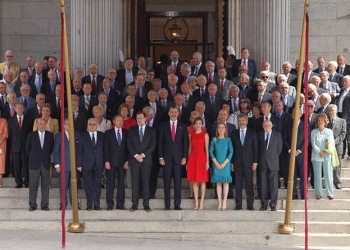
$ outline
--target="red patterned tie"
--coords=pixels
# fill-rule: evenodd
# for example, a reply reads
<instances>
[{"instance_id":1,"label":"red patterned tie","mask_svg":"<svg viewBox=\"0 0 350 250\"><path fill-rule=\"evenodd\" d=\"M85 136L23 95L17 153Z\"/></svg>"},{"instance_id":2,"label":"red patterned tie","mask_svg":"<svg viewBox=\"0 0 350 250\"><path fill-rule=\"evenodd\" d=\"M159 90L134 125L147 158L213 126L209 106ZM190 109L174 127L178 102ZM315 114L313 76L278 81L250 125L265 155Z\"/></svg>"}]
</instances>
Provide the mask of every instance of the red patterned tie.
<instances>
[{"instance_id":1,"label":"red patterned tie","mask_svg":"<svg viewBox=\"0 0 350 250\"><path fill-rule=\"evenodd\" d=\"M175 122L172 123L171 133L173 142L175 141Z\"/></svg>"},{"instance_id":2,"label":"red patterned tie","mask_svg":"<svg viewBox=\"0 0 350 250\"><path fill-rule=\"evenodd\" d=\"M244 60L244 66L247 66L247 62L248 61Z\"/></svg>"},{"instance_id":3,"label":"red patterned tie","mask_svg":"<svg viewBox=\"0 0 350 250\"><path fill-rule=\"evenodd\" d=\"M220 84L221 90L222 93L224 90L224 80L221 80L221 86Z\"/></svg>"},{"instance_id":4,"label":"red patterned tie","mask_svg":"<svg viewBox=\"0 0 350 250\"><path fill-rule=\"evenodd\" d=\"M209 75L208 84L211 84L213 82L212 75L212 74Z\"/></svg>"}]
</instances>

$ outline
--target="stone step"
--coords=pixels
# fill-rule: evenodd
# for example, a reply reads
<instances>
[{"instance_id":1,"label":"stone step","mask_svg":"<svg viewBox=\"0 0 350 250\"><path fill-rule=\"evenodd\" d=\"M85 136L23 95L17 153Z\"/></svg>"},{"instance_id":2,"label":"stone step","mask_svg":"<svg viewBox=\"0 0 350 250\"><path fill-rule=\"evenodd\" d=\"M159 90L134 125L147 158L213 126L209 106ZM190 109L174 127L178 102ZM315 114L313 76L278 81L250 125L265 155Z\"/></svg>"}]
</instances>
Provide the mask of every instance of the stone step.
<instances>
[{"instance_id":1,"label":"stone step","mask_svg":"<svg viewBox=\"0 0 350 250\"><path fill-rule=\"evenodd\" d=\"M97 211L89 211L83 210L79 211L79 219L81 222L102 221L159 221L211 221L215 218L216 221L229 221L233 222L240 221L284 221L285 210L279 210L275 212L248 211L246 210L235 211L231 209L226 211L206 210L197 211L193 210L185 210L179 211L173 210L167 211L154 209L151 213L146 213L142 211L131 212L127 210ZM48 221L61 220L61 216L62 212L57 210L44 211L38 210L34 212L31 212L26 209L2 209L0 215L0 221ZM350 213L346 210L340 210L336 211L330 210L310 210L308 213L308 222L335 222L350 221ZM298 222L303 223L305 214L303 210L292 210L291 222ZM72 210L69 208L66 212L66 221L72 221Z\"/></svg>"},{"instance_id":2,"label":"stone step","mask_svg":"<svg viewBox=\"0 0 350 250\"><path fill-rule=\"evenodd\" d=\"M340 211L341 210L349 210L350 208L350 199L341 199L329 200L326 198L320 200L310 199L308 201L308 209L311 210L337 210L341 207ZM303 210L304 208L304 201L298 200L293 200L292 210ZM286 207L286 200L281 200L283 204L283 209L287 208Z\"/></svg>"},{"instance_id":3,"label":"stone step","mask_svg":"<svg viewBox=\"0 0 350 250\"><path fill-rule=\"evenodd\" d=\"M244 245L250 249L254 249L261 248L257 246L264 246L268 248L268 246L277 247L272 249L291 249L287 246L293 246L293 249L304 249L303 243L304 241L304 233L294 233L289 235L274 233L248 234L234 233L236 234L216 233L165 233L90 233L86 233L86 234L97 237L99 236L121 238L144 239L148 239L161 240L165 239L183 241L212 242L217 242L237 244L238 241L240 245ZM309 233L309 245L308 249L315 249L319 250L332 249L332 250L339 249L349 249L350 235L348 234L335 234L327 233L323 234L313 233Z\"/></svg>"},{"instance_id":4,"label":"stone step","mask_svg":"<svg viewBox=\"0 0 350 250\"><path fill-rule=\"evenodd\" d=\"M29 194L29 188L14 189L16 188L5 188L0 188L0 198L4 198L6 197L13 198L17 197L18 198L27 198ZM340 190L334 189L334 195L336 199L350 198L350 188L344 188ZM59 198L59 188L50 188L50 198ZM215 189L207 189L205 197L206 199L210 199L214 198L215 193ZM287 196L287 190L283 188L278 190L278 197L281 199L285 199ZM156 194L157 199L164 199L164 192L163 188L158 188ZM189 189L182 189L181 194L183 199L187 199L189 197L190 193ZM132 189L125 189L125 193L126 199L131 199L132 193ZM78 198L85 198L85 191L82 189L78 189ZM311 199L315 198L315 193L313 189L309 189L308 193L308 197ZM102 189L101 194L101 200L104 200L106 196L106 189ZM243 190L242 195L245 200L246 197L245 188ZM171 198L173 198L174 194L173 188L171 191ZM39 188L38 196L40 199L41 193ZM323 191L323 196L326 197L325 189ZM254 190L255 195L257 195L257 190ZM115 196L117 193L117 189L115 189Z\"/></svg>"},{"instance_id":5,"label":"stone step","mask_svg":"<svg viewBox=\"0 0 350 250\"><path fill-rule=\"evenodd\" d=\"M3 178L3 187L14 187L16 186L15 179L11 177L12 178ZM350 188L350 177L344 177L342 174L341 183L343 184L341 184L343 188ZM190 185L190 184L187 180L187 178L183 178L181 188L185 189L189 189ZM60 185L58 185L59 182L58 178L52 178L51 182L51 186L56 188ZM158 188L162 188L164 187L163 180L160 176L158 179L157 186ZM300 186L300 181L298 178L297 183L297 185ZM281 184L284 188L283 179L281 179ZM172 180L171 187L175 186L174 185ZM311 188L310 182L309 184L309 188ZM126 188L130 188L132 187L128 187Z\"/></svg>"}]
</instances>

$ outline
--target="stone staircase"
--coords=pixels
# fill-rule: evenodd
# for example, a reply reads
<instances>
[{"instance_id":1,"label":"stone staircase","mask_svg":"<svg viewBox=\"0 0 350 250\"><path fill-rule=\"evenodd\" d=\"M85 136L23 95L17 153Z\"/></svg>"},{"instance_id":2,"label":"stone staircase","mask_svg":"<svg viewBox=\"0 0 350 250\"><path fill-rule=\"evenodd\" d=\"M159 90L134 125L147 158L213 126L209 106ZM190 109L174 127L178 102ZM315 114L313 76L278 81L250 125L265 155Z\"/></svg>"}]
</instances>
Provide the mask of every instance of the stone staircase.
<instances>
[{"instance_id":1,"label":"stone staircase","mask_svg":"<svg viewBox=\"0 0 350 250\"><path fill-rule=\"evenodd\" d=\"M194 204L193 200L188 199L189 193L187 180L183 180L182 198L182 211L164 211L163 188L162 178L159 178L157 194L157 198L150 201L152 212L148 213L142 210L142 202L140 202L139 210L134 212L117 210L107 211L86 211L86 201L83 189L78 191L78 198L83 208L79 213L79 220L85 224L85 233L94 235L109 236L123 238L185 240L197 241L237 243L251 247L258 246L274 246L280 249L289 248L302 248L304 241L304 200L293 200L292 211L292 224L295 230L294 234L288 235L278 234L278 226L284 221L286 201L286 189L279 189L279 198L277 206L277 212L265 211L258 211L260 207L260 201L255 201L254 205L255 211L244 210L247 204L243 204L243 210L234 212L235 200L228 200L228 211L217 211L217 200L213 199L214 195L214 189L207 190L204 210L200 211L193 210ZM350 161L342 160L342 190L335 190L335 200L331 201L324 199L317 201L314 194L314 190L309 190L308 210L309 230L309 245L316 249L350 249ZM58 179L54 177L52 183L53 187L50 191L50 211L40 211L28 212L28 188L14 189L15 183L13 178L5 178L3 182L4 188L0 189L0 225L3 230L34 230L61 231L61 213L58 209L59 203ZM131 189L126 189L126 208L131 207ZM72 211L69 206L66 212L66 225L72 221ZM105 189L102 190L101 204L102 208L106 208L105 199ZM40 205L40 191L39 189L38 200Z\"/></svg>"}]
</instances>

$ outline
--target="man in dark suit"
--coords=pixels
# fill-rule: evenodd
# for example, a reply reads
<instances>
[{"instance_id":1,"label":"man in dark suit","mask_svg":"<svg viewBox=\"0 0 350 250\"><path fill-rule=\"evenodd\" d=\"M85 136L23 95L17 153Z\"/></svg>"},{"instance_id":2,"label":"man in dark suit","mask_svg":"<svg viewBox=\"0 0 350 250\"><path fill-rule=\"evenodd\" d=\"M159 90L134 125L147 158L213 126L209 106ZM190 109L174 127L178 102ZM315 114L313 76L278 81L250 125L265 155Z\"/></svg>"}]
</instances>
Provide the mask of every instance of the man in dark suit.
<instances>
[{"instance_id":1,"label":"man in dark suit","mask_svg":"<svg viewBox=\"0 0 350 250\"><path fill-rule=\"evenodd\" d=\"M202 54L199 52L194 52L192 58L192 59L194 66L191 67L191 75L193 75L197 76L201 75L201 74L205 76L206 74L205 64L202 61Z\"/></svg>"},{"instance_id":2,"label":"man in dark suit","mask_svg":"<svg viewBox=\"0 0 350 250\"><path fill-rule=\"evenodd\" d=\"M257 132L263 131L263 123L265 120L269 120L272 122L273 126L273 130L278 132L282 132L282 129L280 125L280 119L276 114L272 114L271 111L271 103L269 102L263 102L261 105L261 109L262 115L261 117L257 119L256 123L257 123L256 127L257 129L256 133Z\"/></svg>"},{"instance_id":3,"label":"man in dark suit","mask_svg":"<svg viewBox=\"0 0 350 250\"><path fill-rule=\"evenodd\" d=\"M106 77L103 81L103 89L99 92L98 96L99 104L101 104L100 97L100 93L105 93L105 94L107 97L106 104L105 102L106 108L106 117L108 120L112 120L115 113L117 113L119 106L121 96L120 96L118 91L114 90L111 86L111 81L107 78Z\"/></svg>"},{"instance_id":4,"label":"man in dark suit","mask_svg":"<svg viewBox=\"0 0 350 250\"><path fill-rule=\"evenodd\" d=\"M199 75L197 78L199 88L194 91L193 94L193 95L198 97L202 101L207 97L209 96L208 88L207 87L207 80L205 76L206 75Z\"/></svg>"},{"instance_id":5,"label":"man in dark suit","mask_svg":"<svg viewBox=\"0 0 350 250\"><path fill-rule=\"evenodd\" d=\"M87 127L87 120L86 113L84 109L85 108L79 108L79 96L75 95L73 95L71 96L72 100L72 108L74 123L74 130L79 131L77 132L82 132L86 131ZM66 108L65 113L67 115L68 110Z\"/></svg>"},{"instance_id":6,"label":"man in dark suit","mask_svg":"<svg viewBox=\"0 0 350 250\"><path fill-rule=\"evenodd\" d=\"M178 120L187 125L188 127L190 124L190 120L189 122L190 116L191 110L190 112L189 108L183 106L184 100L183 95L179 93L177 94L176 94L174 98L175 104L175 106L178 110Z\"/></svg>"},{"instance_id":7,"label":"man in dark suit","mask_svg":"<svg viewBox=\"0 0 350 250\"><path fill-rule=\"evenodd\" d=\"M29 81L29 77L28 73L23 71L24 72L21 72L19 77L20 79L19 83L16 84L14 88L14 92L17 94L17 98L18 97L22 96L22 90L21 92L22 86L29 86L30 88L28 95L33 98L35 98L36 94L37 94L35 85L28 82Z\"/></svg>"},{"instance_id":8,"label":"man in dark suit","mask_svg":"<svg viewBox=\"0 0 350 250\"><path fill-rule=\"evenodd\" d=\"M29 77L29 82L34 82L35 78L36 71L35 70L35 61L33 57L34 56L27 56L26 61L26 67L21 70L22 71L24 71L28 73Z\"/></svg>"},{"instance_id":9,"label":"man in dark suit","mask_svg":"<svg viewBox=\"0 0 350 250\"><path fill-rule=\"evenodd\" d=\"M194 110L195 108L196 103L200 100L198 97L190 94L190 87L188 83L182 83L181 87L181 91L183 96L183 106L189 109L190 112Z\"/></svg>"},{"instance_id":10,"label":"man in dark suit","mask_svg":"<svg viewBox=\"0 0 350 250\"><path fill-rule=\"evenodd\" d=\"M245 65L248 69L248 74L250 78L254 78L257 72L256 64L254 60L250 59L249 58L249 50L246 48L242 48L241 51L241 59L238 59L234 61L233 68L233 77L237 77L239 72L238 70L241 65Z\"/></svg>"},{"instance_id":11,"label":"man in dark suit","mask_svg":"<svg viewBox=\"0 0 350 250\"><path fill-rule=\"evenodd\" d=\"M86 193L87 205L87 210L90 211L93 209L96 210L101 210L100 204L101 188L101 181L104 164L104 152L103 148L104 144L104 134L96 129L98 124L95 118L89 118L88 121L88 131L82 132L79 137L79 140L77 154L77 170L83 173L84 188Z\"/></svg>"},{"instance_id":12,"label":"man in dark suit","mask_svg":"<svg viewBox=\"0 0 350 250\"><path fill-rule=\"evenodd\" d=\"M328 114L330 122L328 126L332 129L336 148L339 160L340 165L333 169L333 182L336 188L337 189L341 189L341 180L340 182L341 174L341 156L343 153L343 142L346 136L347 131L346 130L346 120L341 118L337 117L337 106L331 103L328 107Z\"/></svg>"},{"instance_id":13,"label":"man in dark suit","mask_svg":"<svg viewBox=\"0 0 350 250\"><path fill-rule=\"evenodd\" d=\"M132 82L134 81L134 77L137 73L137 69L134 69L133 66L134 64L132 59L130 58L126 58L124 61L124 68L117 71L117 79L120 85L120 89L124 90L124 88Z\"/></svg>"},{"instance_id":14,"label":"man in dark suit","mask_svg":"<svg viewBox=\"0 0 350 250\"><path fill-rule=\"evenodd\" d=\"M107 181L106 182L106 194L107 210L112 210L114 206L114 200L113 202L116 173L118 176L118 189L116 199L116 209L122 210L126 209L124 205L125 201L125 190L124 186L125 170L129 167L128 156L128 152L126 143L127 141L128 131L122 128L123 122L123 118L119 115L115 115L113 118L113 122L115 127L111 129L106 131L105 135L104 144L104 157L106 172Z\"/></svg>"},{"instance_id":15,"label":"man in dark suit","mask_svg":"<svg viewBox=\"0 0 350 250\"><path fill-rule=\"evenodd\" d=\"M83 89L84 95L79 97L79 107L85 109L85 111L87 119L92 118L93 116L92 110L94 106L98 105L98 101L97 97L92 95L92 88L91 84L87 83L86 82L83 86Z\"/></svg>"},{"instance_id":16,"label":"man in dark suit","mask_svg":"<svg viewBox=\"0 0 350 250\"><path fill-rule=\"evenodd\" d=\"M332 61L328 62L328 67L327 67L329 74L329 81L332 82L336 82L341 89L343 86L343 75L340 74L336 72L336 70L338 67L338 63L335 61Z\"/></svg>"},{"instance_id":17,"label":"man in dark suit","mask_svg":"<svg viewBox=\"0 0 350 250\"><path fill-rule=\"evenodd\" d=\"M174 100L175 95L182 92L179 86L177 85L178 81L178 77L174 74L170 74L168 77L168 89L167 87L168 93L168 99L170 100Z\"/></svg>"},{"instance_id":18,"label":"man in dark suit","mask_svg":"<svg viewBox=\"0 0 350 250\"><path fill-rule=\"evenodd\" d=\"M31 108L36 106L36 102L34 98L30 96L29 97L31 87L28 85L24 85L20 87L21 94L22 95L18 97L17 100L18 103L23 103L25 107L25 113Z\"/></svg>"},{"instance_id":19,"label":"man in dark suit","mask_svg":"<svg viewBox=\"0 0 350 250\"><path fill-rule=\"evenodd\" d=\"M189 143L187 128L186 124L181 122L177 120L179 113L177 107L170 107L168 114L171 120L163 123L160 127L158 141L159 163L160 165L164 166L163 181L164 179L164 194L165 210L170 210L170 189L172 176L174 179L174 210L182 210L180 206L181 204L181 192L182 170L182 166L186 164L187 159L188 155Z\"/></svg>"},{"instance_id":20,"label":"man in dark suit","mask_svg":"<svg viewBox=\"0 0 350 250\"><path fill-rule=\"evenodd\" d=\"M217 90L217 86L213 83L209 85L208 89L209 95L208 97L204 99L204 102L206 106L206 115L209 115L210 117L214 117L214 119L217 117L222 105L223 101L221 98L216 97Z\"/></svg>"},{"instance_id":21,"label":"man in dark suit","mask_svg":"<svg viewBox=\"0 0 350 250\"><path fill-rule=\"evenodd\" d=\"M325 59L323 57L319 57L317 60L318 68L317 68L314 70L313 71L314 73L318 73L319 74L323 71L327 70Z\"/></svg>"},{"instance_id":22,"label":"man in dark suit","mask_svg":"<svg viewBox=\"0 0 350 250\"><path fill-rule=\"evenodd\" d=\"M282 138L280 133L272 130L273 123L266 119L263 123L263 127L264 131L260 132L258 136L259 156L259 163L258 173L260 178L259 185L261 205L260 211L267 210L267 206L269 205L272 211L276 211L277 200L278 196L278 182L279 160L279 156L282 150L283 144ZM267 203L270 197L270 204Z\"/></svg>"},{"instance_id":23,"label":"man in dark suit","mask_svg":"<svg viewBox=\"0 0 350 250\"><path fill-rule=\"evenodd\" d=\"M239 129L234 131L231 136L232 141L234 149L234 156L232 157L233 169L235 173L235 180L236 206L235 210L242 210L242 198L243 178L244 180L247 198L247 209L253 211L254 209L253 205L254 203L253 178L253 172L256 171L258 163L258 147L256 135L254 130L247 128L248 121L248 117L244 114L239 114L238 119Z\"/></svg>"},{"instance_id":24,"label":"man in dark suit","mask_svg":"<svg viewBox=\"0 0 350 250\"><path fill-rule=\"evenodd\" d=\"M43 118L38 118L36 122L38 129L39 130L29 133L27 140L26 147L26 151L28 158L29 180L29 211L33 211L37 209L37 203L36 203L39 184L39 177L41 180L41 210L49 211L49 191L51 159L51 154L54 148L54 134L48 131L45 131L46 127L46 122Z\"/></svg>"},{"instance_id":25,"label":"man in dark suit","mask_svg":"<svg viewBox=\"0 0 350 250\"><path fill-rule=\"evenodd\" d=\"M30 108L26 111L26 115L33 121L38 118L42 116L41 109L42 109L46 99L44 94L42 93L40 93L36 95L36 100L35 98L36 104L36 105Z\"/></svg>"},{"instance_id":26,"label":"man in dark suit","mask_svg":"<svg viewBox=\"0 0 350 250\"><path fill-rule=\"evenodd\" d=\"M80 78L75 78L74 77L73 82L72 94L76 94L74 95L80 96L84 95L82 88L82 82Z\"/></svg>"},{"instance_id":27,"label":"man in dark suit","mask_svg":"<svg viewBox=\"0 0 350 250\"><path fill-rule=\"evenodd\" d=\"M105 77L101 75L98 74L98 68L97 64L92 64L89 66L89 70L90 74L83 77L82 80L83 85L86 83L91 83L92 90L91 94L94 96L96 96L98 92L100 92L102 88L102 83Z\"/></svg>"},{"instance_id":28,"label":"man in dark suit","mask_svg":"<svg viewBox=\"0 0 350 250\"><path fill-rule=\"evenodd\" d=\"M219 89L220 81L218 74L215 72L215 66L214 62L210 61L205 62L206 74L208 84L215 83Z\"/></svg>"},{"instance_id":29,"label":"man in dark suit","mask_svg":"<svg viewBox=\"0 0 350 250\"><path fill-rule=\"evenodd\" d=\"M292 112L292 118L297 117L298 121L297 138L296 148L294 178L293 195L293 199L298 199L297 184L297 177L300 176L300 191L301 199L304 199L304 135L305 137L304 130L304 122L299 120L303 112L298 108L294 108ZM291 148L292 138L293 120L287 124L283 130L283 143L284 149L287 153L287 157L281 159L280 156L280 161L282 160L289 163L290 159ZM287 176L289 173L289 166L287 166L287 172ZM284 179L286 184L288 179Z\"/></svg>"},{"instance_id":30,"label":"man in dark suit","mask_svg":"<svg viewBox=\"0 0 350 250\"><path fill-rule=\"evenodd\" d=\"M171 51L170 55L170 59L168 64L165 66L168 67L170 65L174 66L176 70L175 74L178 76L180 76L180 72L182 61L179 60L179 53L176 51Z\"/></svg>"},{"instance_id":31,"label":"man in dark suit","mask_svg":"<svg viewBox=\"0 0 350 250\"><path fill-rule=\"evenodd\" d=\"M50 98L54 97L55 95L55 90L57 85L59 85L56 82L56 77L57 79L56 72L54 71L49 71L48 74L48 81L44 82L43 83L41 89L41 93L44 93L46 97L46 102L49 102Z\"/></svg>"},{"instance_id":32,"label":"man in dark suit","mask_svg":"<svg viewBox=\"0 0 350 250\"><path fill-rule=\"evenodd\" d=\"M157 102L163 109L163 116L162 120L165 121L169 119L167 112L170 107L175 105L174 101L168 99L168 93L167 89L163 88L159 91L159 98L160 98L158 102Z\"/></svg>"},{"instance_id":33,"label":"man in dark suit","mask_svg":"<svg viewBox=\"0 0 350 250\"><path fill-rule=\"evenodd\" d=\"M146 119L145 115L141 110L136 114L137 125L130 128L127 143L129 154L130 163L132 178L132 206L130 210L132 212L138 209L139 191L140 183L140 179L142 183L143 201L144 210L150 213L151 209L149 203L150 196L149 187L149 180L151 171L152 161L152 155L154 150L156 146L156 134L154 129L146 125Z\"/></svg>"},{"instance_id":34,"label":"man in dark suit","mask_svg":"<svg viewBox=\"0 0 350 250\"><path fill-rule=\"evenodd\" d=\"M344 55L343 54L339 54L337 57L338 68L337 68L336 72L344 76L346 75L350 75L350 65L346 64L346 59Z\"/></svg>"},{"instance_id":35,"label":"man in dark suit","mask_svg":"<svg viewBox=\"0 0 350 250\"><path fill-rule=\"evenodd\" d=\"M17 115L10 117L8 121L9 131L9 137L11 149L11 156L14 169L15 178L16 184L16 188L22 188L23 184L27 187L29 186L29 182L28 161L27 154L25 153L27 137L33 128L33 123L28 117L23 114L25 109L23 103L16 103L16 111Z\"/></svg>"},{"instance_id":36,"label":"man in dark suit","mask_svg":"<svg viewBox=\"0 0 350 250\"><path fill-rule=\"evenodd\" d=\"M290 85L296 87L297 83L297 76L293 74L291 74L292 67L290 62L284 62L282 66L282 70L284 75L286 76L287 82ZM277 79L276 77L276 81L277 83Z\"/></svg>"},{"instance_id":37,"label":"man in dark suit","mask_svg":"<svg viewBox=\"0 0 350 250\"><path fill-rule=\"evenodd\" d=\"M61 92L61 86L62 85L58 84L55 89L55 95L50 97L49 100L49 102L51 106L51 115L49 115L53 118L58 119L59 123L59 127L60 125L61 117L60 113L61 111L61 107L64 102L66 106L66 101L62 102L60 94Z\"/></svg>"},{"instance_id":38,"label":"man in dark suit","mask_svg":"<svg viewBox=\"0 0 350 250\"><path fill-rule=\"evenodd\" d=\"M59 175L58 180L59 178L60 196L60 205L59 210L63 209L62 208L62 193L65 192L65 205L68 206L68 195L69 197L69 204L72 205L72 201L71 178L71 173L70 156L69 131L69 124L68 119L65 119L64 122L64 161L61 161L61 148L62 140L61 133L57 133L55 136L54 153L53 152L54 160L54 166L56 171ZM78 132L74 131L75 139L74 137L75 145L76 150L77 148L78 136L79 136ZM61 184L61 174L64 174L65 177L65 182ZM64 162L64 173L62 171L62 163Z\"/></svg>"}]
</instances>

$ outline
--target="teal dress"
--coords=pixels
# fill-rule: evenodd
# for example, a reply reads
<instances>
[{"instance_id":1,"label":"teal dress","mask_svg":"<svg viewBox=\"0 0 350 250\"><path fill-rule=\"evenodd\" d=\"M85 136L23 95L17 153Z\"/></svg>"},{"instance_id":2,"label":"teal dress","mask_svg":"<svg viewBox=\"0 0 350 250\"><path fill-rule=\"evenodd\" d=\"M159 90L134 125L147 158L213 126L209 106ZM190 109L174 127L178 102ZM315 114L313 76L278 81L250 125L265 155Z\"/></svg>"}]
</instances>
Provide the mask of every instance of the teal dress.
<instances>
[{"instance_id":1,"label":"teal dress","mask_svg":"<svg viewBox=\"0 0 350 250\"><path fill-rule=\"evenodd\" d=\"M222 170L220 170L216 167L214 163L212 163L212 168L211 183L232 183L231 168L231 159L233 155L233 148L231 139L227 137L228 138L215 138L215 137L211 140L210 144L210 148L209 151L211 159L215 158L218 162L219 164L223 163L227 158L229 161Z\"/></svg>"}]
</instances>

